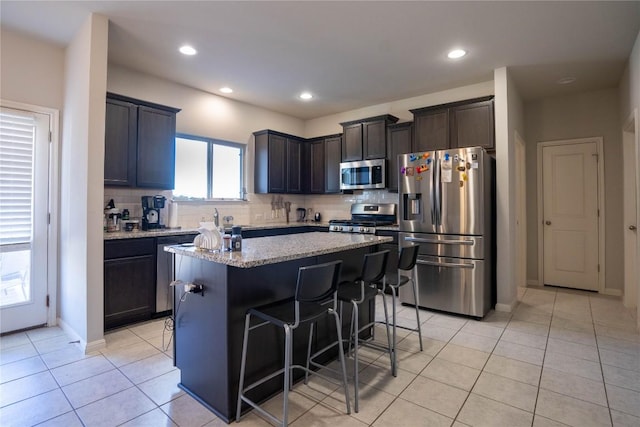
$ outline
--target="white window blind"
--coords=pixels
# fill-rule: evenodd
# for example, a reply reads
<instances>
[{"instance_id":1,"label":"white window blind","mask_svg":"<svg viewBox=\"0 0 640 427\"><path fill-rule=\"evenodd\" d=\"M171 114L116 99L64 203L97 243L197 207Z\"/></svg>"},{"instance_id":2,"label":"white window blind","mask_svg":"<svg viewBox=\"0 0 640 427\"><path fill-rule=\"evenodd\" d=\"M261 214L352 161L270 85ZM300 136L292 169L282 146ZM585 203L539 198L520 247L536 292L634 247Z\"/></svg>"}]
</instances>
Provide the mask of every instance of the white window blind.
<instances>
[{"instance_id":1,"label":"white window blind","mask_svg":"<svg viewBox=\"0 0 640 427\"><path fill-rule=\"evenodd\" d=\"M30 245L32 237L34 157L35 129L36 124L33 115L26 112L2 109L0 113L0 245Z\"/></svg>"}]
</instances>

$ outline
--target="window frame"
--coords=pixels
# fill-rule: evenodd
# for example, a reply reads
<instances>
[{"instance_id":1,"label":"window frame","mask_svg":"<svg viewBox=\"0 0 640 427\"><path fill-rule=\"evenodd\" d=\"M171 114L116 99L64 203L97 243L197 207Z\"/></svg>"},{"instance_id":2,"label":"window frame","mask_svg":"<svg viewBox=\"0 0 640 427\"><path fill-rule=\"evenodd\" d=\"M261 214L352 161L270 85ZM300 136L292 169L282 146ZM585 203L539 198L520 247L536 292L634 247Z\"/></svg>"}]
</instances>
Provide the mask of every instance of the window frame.
<instances>
[{"instance_id":1,"label":"window frame","mask_svg":"<svg viewBox=\"0 0 640 427\"><path fill-rule=\"evenodd\" d=\"M247 194L245 180L245 172L246 144L245 144L197 135L185 133L176 133L175 140L179 138L203 142L207 144L207 194L205 198L174 195L173 199L177 201L246 201ZM239 198L217 198L212 196L213 186L213 151L215 145L230 147L239 149L240 155L239 164L240 168L239 173L240 179Z\"/></svg>"}]
</instances>

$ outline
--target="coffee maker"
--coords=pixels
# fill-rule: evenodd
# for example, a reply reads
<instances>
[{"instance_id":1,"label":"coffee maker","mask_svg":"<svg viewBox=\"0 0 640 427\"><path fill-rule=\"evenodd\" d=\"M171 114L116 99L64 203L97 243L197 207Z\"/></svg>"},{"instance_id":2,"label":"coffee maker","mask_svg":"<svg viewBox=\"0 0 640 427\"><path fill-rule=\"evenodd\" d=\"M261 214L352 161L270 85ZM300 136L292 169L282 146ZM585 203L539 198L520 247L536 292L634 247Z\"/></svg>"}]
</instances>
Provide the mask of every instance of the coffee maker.
<instances>
[{"instance_id":1,"label":"coffee maker","mask_svg":"<svg viewBox=\"0 0 640 427\"><path fill-rule=\"evenodd\" d=\"M166 197L158 195L154 196L141 196L143 214L142 217L142 230L149 230L165 228L165 227L162 223L160 215L161 210L165 205Z\"/></svg>"}]
</instances>

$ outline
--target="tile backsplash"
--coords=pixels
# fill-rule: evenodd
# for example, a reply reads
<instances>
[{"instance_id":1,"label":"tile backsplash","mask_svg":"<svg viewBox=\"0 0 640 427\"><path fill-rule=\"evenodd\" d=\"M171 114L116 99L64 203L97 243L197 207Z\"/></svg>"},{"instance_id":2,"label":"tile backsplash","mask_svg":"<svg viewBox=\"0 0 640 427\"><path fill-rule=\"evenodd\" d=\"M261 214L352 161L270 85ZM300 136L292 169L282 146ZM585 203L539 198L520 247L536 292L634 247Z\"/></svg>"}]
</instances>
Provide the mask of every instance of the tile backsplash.
<instances>
[{"instance_id":1,"label":"tile backsplash","mask_svg":"<svg viewBox=\"0 0 640 427\"><path fill-rule=\"evenodd\" d=\"M350 218L350 207L352 203L370 202L375 203L398 203L398 193L390 193L385 190L365 190L348 195L344 194L328 195L262 194L249 193L246 201L172 201L172 191L168 190L161 191L153 190L104 187L104 207L113 198L116 208L121 210L128 209L132 218L140 218L142 214L141 196L163 195L167 198L167 202L160 215L162 224L169 225L169 203L177 203L178 226L184 228L197 228L200 222L204 221L208 222L213 221L214 209L218 209L220 224L223 224L223 216L233 216L232 224L243 225L257 225L285 223L286 218L283 210L272 210L272 200L282 195L282 202L291 202L289 218L290 222L296 222L296 208L312 209L313 214L320 212L323 222L327 222L331 219L345 219Z\"/></svg>"}]
</instances>

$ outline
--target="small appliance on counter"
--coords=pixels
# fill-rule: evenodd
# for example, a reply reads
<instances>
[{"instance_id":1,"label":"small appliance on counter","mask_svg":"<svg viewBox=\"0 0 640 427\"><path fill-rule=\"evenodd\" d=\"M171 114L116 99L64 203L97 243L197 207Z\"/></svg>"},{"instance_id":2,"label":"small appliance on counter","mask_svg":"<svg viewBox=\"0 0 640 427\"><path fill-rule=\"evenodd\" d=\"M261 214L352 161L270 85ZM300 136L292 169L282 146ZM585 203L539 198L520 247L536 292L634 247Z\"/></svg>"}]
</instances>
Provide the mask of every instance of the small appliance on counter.
<instances>
[{"instance_id":1,"label":"small appliance on counter","mask_svg":"<svg viewBox=\"0 0 640 427\"><path fill-rule=\"evenodd\" d=\"M152 230L165 228L161 220L160 212L163 207L164 209L166 198L163 196L158 195L154 196L142 196L141 199L143 212L142 219L142 230Z\"/></svg>"},{"instance_id":2,"label":"small appliance on counter","mask_svg":"<svg viewBox=\"0 0 640 427\"><path fill-rule=\"evenodd\" d=\"M110 199L104 210L104 231L109 232L115 232L120 231L121 227L121 216L120 210L115 207L114 199Z\"/></svg>"},{"instance_id":3,"label":"small appliance on counter","mask_svg":"<svg viewBox=\"0 0 640 427\"><path fill-rule=\"evenodd\" d=\"M296 211L296 221L299 222L304 222L306 214L306 209L304 208L297 208Z\"/></svg>"}]
</instances>

